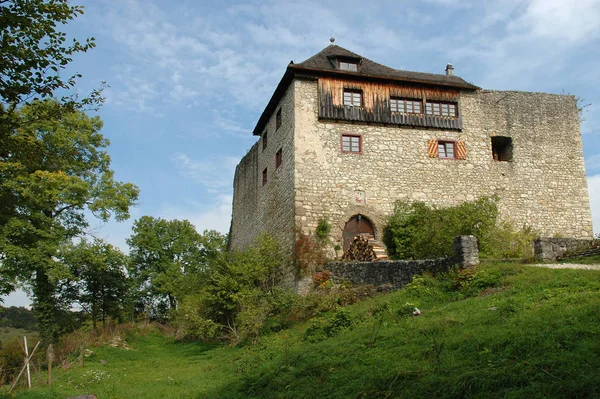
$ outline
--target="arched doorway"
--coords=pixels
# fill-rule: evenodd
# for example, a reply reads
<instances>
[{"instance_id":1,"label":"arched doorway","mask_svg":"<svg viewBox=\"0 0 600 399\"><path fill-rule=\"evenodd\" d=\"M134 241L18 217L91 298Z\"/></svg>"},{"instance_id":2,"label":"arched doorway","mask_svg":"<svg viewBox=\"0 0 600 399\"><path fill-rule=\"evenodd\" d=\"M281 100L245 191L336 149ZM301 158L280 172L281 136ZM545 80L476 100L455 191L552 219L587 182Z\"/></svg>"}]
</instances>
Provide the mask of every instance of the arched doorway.
<instances>
[{"instance_id":1,"label":"arched doorway","mask_svg":"<svg viewBox=\"0 0 600 399\"><path fill-rule=\"evenodd\" d=\"M344 246L343 248L344 252L348 250L355 236L359 234L369 234L374 237L374 228L371 222L361 214L359 214L350 218L346 223L344 228L342 237Z\"/></svg>"}]
</instances>

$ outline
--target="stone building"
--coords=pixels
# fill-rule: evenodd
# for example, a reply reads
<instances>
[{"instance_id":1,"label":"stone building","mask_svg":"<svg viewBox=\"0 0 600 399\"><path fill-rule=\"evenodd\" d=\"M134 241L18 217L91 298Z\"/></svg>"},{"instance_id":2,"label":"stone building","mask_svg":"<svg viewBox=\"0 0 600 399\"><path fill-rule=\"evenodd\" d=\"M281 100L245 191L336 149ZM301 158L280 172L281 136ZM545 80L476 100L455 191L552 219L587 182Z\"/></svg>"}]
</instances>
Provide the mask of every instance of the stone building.
<instances>
[{"instance_id":1,"label":"stone building","mask_svg":"<svg viewBox=\"0 0 600 399\"><path fill-rule=\"evenodd\" d=\"M498 195L500 215L517 226L530 225L544 236L592 238L592 227L576 100L573 96L525 92L484 90L453 74L453 68L449 63L445 75L393 70L333 44L300 64L290 63L253 131L258 140L236 167L230 243L232 249L241 249L251 244L260 232L267 231L278 238L291 251L297 231L313 234L321 218L331 223L331 241L345 247L356 232L370 233L379 239L396 200L421 201L438 206L454 205L483 196Z\"/></svg>"}]
</instances>

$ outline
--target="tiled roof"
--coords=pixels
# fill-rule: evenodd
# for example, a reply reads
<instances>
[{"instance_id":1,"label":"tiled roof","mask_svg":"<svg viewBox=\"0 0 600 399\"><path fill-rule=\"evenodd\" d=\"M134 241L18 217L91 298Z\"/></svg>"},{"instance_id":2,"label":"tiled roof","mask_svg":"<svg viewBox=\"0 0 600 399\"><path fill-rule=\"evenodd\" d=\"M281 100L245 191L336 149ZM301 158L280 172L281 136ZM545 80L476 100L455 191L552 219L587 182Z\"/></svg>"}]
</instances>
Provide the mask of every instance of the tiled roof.
<instances>
[{"instance_id":1,"label":"tiled roof","mask_svg":"<svg viewBox=\"0 0 600 399\"><path fill-rule=\"evenodd\" d=\"M435 74L397 70L377 63L336 45L332 44L315 55L298 64L290 63L287 69L253 130L253 135L261 135L269 119L277 107L288 86L296 76L305 76L314 77L331 74L344 75L353 80L370 79L451 87L459 89L474 90L480 89L479 87L469 83L458 76L442 74ZM337 58L348 61L355 60L359 62L358 72L337 69Z\"/></svg>"},{"instance_id":2,"label":"tiled roof","mask_svg":"<svg viewBox=\"0 0 600 399\"><path fill-rule=\"evenodd\" d=\"M291 65L295 69L303 69L327 71L333 71L358 76L384 78L403 81L434 84L476 90L478 87L467 82L458 76L442 74L435 74L407 71L394 69L380 64L370 60L336 45L332 44L327 47L320 52L300 63ZM358 72L342 71L338 69L333 61L337 57L342 58L360 59L360 66Z\"/></svg>"}]
</instances>

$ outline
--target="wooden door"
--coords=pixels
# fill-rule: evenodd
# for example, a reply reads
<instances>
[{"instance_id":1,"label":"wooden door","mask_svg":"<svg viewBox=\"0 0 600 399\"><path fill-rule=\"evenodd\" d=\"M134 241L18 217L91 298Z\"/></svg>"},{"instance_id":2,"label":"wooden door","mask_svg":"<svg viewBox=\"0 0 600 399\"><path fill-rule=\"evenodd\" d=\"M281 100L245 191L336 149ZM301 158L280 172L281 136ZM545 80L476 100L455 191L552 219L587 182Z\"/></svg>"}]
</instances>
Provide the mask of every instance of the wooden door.
<instances>
[{"instance_id":1,"label":"wooden door","mask_svg":"<svg viewBox=\"0 0 600 399\"><path fill-rule=\"evenodd\" d=\"M353 240L356 235L361 234L371 234L374 238L374 230L373 226L370 221L361 215L356 215L349 219L349 221L345 225L343 233L344 252L347 251Z\"/></svg>"}]
</instances>

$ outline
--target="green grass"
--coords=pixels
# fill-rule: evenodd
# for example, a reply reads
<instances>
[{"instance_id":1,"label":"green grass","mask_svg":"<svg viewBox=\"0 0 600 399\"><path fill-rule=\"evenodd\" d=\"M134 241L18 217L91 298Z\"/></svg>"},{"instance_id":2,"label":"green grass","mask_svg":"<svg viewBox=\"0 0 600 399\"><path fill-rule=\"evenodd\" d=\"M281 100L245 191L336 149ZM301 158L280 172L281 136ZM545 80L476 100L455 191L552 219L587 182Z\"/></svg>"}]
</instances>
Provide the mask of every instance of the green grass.
<instances>
[{"instance_id":1,"label":"green grass","mask_svg":"<svg viewBox=\"0 0 600 399\"><path fill-rule=\"evenodd\" d=\"M591 398L600 396L600 272L584 270L554 270L510 264L486 264L475 275L462 277L463 287L456 291L456 275L438 279L421 277L406 289L364 301L346 308L347 314L333 312L281 332L262 336L258 344L234 347L196 343L180 343L156 333L126 337L131 350L107 347L95 348L83 367L56 371L52 388L43 387L38 380L34 389L18 391L16 398L62 398L93 392L100 398L414 398L426 397L447 398ZM416 305L423 312L419 317L406 316L407 302ZM338 327L347 319L352 321L352 327Z\"/></svg>"},{"instance_id":2,"label":"green grass","mask_svg":"<svg viewBox=\"0 0 600 399\"><path fill-rule=\"evenodd\" d=\"M4 343L10 340L17 338L22 341L23 340L23 336L27 336L30 345L34 345L37 341L37 337L38 333L34 331L31 331L23 329L10 327L0 327L0 341Z\"/></svg>"}]
</instances>

